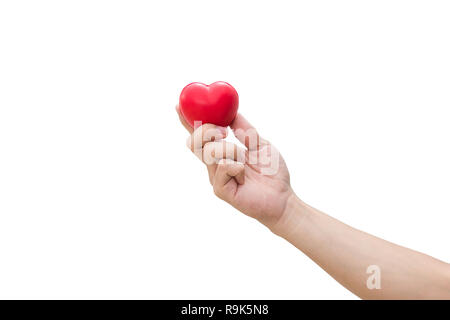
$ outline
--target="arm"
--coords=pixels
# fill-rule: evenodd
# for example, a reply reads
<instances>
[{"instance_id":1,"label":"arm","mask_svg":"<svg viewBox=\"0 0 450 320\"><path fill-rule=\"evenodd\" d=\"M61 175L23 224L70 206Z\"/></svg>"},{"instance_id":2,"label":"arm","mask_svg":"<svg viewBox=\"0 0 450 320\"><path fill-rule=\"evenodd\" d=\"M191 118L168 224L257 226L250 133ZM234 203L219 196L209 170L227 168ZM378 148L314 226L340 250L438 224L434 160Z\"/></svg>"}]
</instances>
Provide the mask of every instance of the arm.
<instances>
[{"instance_id":1,"label":"arm","mask_svg":"<svg viewBox=\"0 0 450 320\"><path fill-rule=\"evenodd\" d=\"M291 189L289 175L285 162L273 146L266 140L262 139L246 119L240 113L230 126L238 140L246 147L241 148L234 144L221 140L227 136L227 130L207 123L194 130L186 122L177 108L181 122L190 133L187 145L206 165L214 192L217 196L245 214L264 224L274 233L286 239L309 257L341 284L361 298L372 299L450 299L450 265L426 255L394 244L355 229L311 207L300 200ZM367 271L373 272L373 280ZM379 289L375 288L377 284L381 285Z\"/></svg>"},{"instance_id":2,"label":"arm","mask_svg":"<svg viewBox=\"0 0 450 320\"><path fill-rule=\"evenodd\" d=\"M361 298L368 299L450 299L450 265L424 254L402 247L353 228L309 206L293 195L289 200L284 215L277 225L272 229L275 233L284 238L303 252L341 284ZM367 272L368 266L375 266L374 272L379 272L381 287L369 289L367 281L370 276Z\"/></svg>"}]
</instances>

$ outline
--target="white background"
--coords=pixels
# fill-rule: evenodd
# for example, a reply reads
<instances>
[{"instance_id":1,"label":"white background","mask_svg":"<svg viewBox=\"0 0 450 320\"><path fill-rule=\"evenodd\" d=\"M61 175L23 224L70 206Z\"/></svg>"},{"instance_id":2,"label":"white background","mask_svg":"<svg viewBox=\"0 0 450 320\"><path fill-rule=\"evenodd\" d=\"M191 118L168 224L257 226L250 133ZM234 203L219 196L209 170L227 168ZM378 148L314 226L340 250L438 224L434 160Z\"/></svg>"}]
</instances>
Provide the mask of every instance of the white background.
<instances>
[{"instance_id":1,"label":"white background","mask_svg":"<svg viewBox=\"0 0 450 320\"><path fill-rule=\"evenodd\" d=\"M2 1L0 5L0 298L300 298L352 299L356 298L291 245L213 196L204 166L184 147L187 134L178 122L174 107L183 86L193 81L210 82L221 80L231 83L240 93L240 111L285 155L295 192L306 202L355 227L450 262L450 184L450 94L450 4L446 1L17 1Z\"/></svg>"}]
</instances>

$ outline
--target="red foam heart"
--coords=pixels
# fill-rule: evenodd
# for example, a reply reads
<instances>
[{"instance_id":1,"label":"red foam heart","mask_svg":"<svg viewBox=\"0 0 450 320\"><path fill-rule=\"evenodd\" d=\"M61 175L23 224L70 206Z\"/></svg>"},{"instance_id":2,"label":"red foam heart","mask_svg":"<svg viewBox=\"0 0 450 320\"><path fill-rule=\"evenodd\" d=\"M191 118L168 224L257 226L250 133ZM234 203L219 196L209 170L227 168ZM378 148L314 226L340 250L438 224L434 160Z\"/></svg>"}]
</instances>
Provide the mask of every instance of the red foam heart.
<instances>
[{"instance_id":1,"label":"red foam heart","mask_svg":"<svg viewBox=\"0 0 450 320\"><path fill-rule=\"evenodd\" d=\"M237 114L239 98L236 90L229 84L225 82L215 82L210 85L206 85L202 83L195 82L185 86L180 95L179 106L180 104L180 110L187 122L193 126L195 121L201 121L202 124L211 123L220 126L226 127L231 124Z\"/></svg>"}]
</instances>

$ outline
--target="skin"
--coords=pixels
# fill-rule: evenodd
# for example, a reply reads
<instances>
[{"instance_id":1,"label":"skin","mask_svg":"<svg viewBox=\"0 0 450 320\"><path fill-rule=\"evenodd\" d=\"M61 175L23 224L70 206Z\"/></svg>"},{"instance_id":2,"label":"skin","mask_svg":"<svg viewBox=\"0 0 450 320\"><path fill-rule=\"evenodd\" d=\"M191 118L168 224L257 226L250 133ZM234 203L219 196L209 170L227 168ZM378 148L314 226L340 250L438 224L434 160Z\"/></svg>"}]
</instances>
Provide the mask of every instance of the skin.
<instances>
[{"instance_id":1,"label":"skin","mask_svg":"<svg viewBox=\"0 0 450 320\"><path fill-rule=\"evenodd\" d=\"M186 145L206 164L210 182L216 195L243 213L261 222L275 234L287 240L304 253L342 285L362 299L450 299L450 265L427 255L389 242L353 228L308 205L298 198L290 186L289 172L284 161L280 156L279 168L275 174L271 175L262 174L263 164L248 159L255 159L263 153L275 149L268 141L261 138L250 124L242 115L238 114L230 127L238 139L247 148L243 149L232 143L223 140L227 135L227 129L210 124L206 124L194 130L184 119L177 106L177 111L181 122L190 135ZM367 282L373 271L367 272L367 267L377 265L379 269L381 287L369 289ZM254 133L257 143L251 144L240 131L247 130Z\"/></svg>"}]
</instances>

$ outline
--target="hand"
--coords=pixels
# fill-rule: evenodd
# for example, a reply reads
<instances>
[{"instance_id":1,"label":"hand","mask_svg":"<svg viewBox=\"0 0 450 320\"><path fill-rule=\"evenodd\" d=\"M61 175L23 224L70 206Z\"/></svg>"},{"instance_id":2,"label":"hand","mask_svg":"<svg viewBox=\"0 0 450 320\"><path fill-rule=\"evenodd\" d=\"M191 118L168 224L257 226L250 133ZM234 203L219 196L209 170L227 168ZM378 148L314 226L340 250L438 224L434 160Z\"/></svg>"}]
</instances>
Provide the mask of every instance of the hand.
<instances>
[{"instance_id":1,"label":"hand","mask_svg":"<svg viewBox=\"0 0 450 320\"><path fill-rule=\"evenodd\" d=\"M181 122L190 134L187 144L190 149L206 164L210 182L216 195L221 199L227 202L240 211L249 216L256 219L271 229L276 225L283 215L289 198L294 194L290 186L289 173L285 163L278 151L266 140L262 139L251 125L242 115L238 114L230 126L235 136L246 148L244 149L232 143L223 140L227 135L227 129L210 124L204 124L194 130L186 121L177 106L177 111Z\"/></svg>"}]
</instances>

